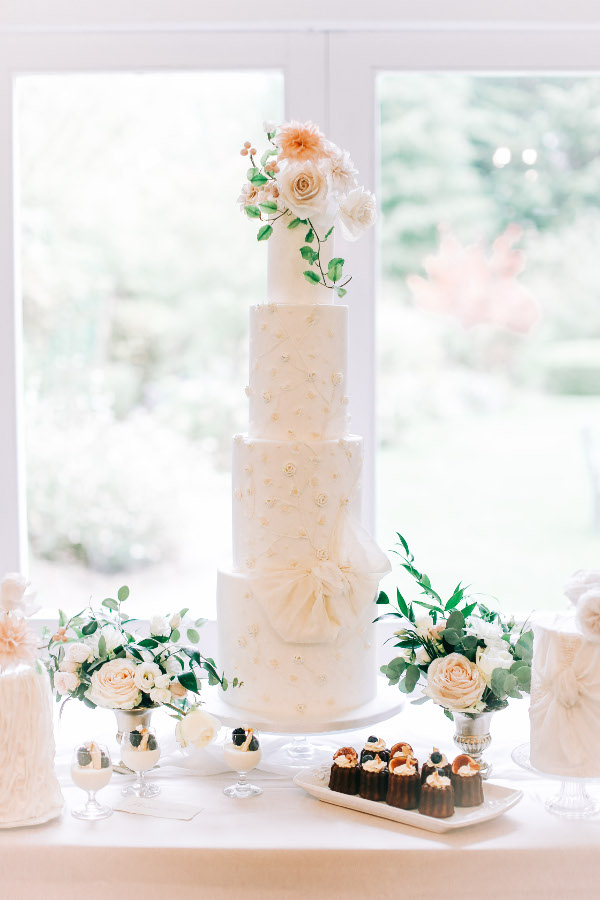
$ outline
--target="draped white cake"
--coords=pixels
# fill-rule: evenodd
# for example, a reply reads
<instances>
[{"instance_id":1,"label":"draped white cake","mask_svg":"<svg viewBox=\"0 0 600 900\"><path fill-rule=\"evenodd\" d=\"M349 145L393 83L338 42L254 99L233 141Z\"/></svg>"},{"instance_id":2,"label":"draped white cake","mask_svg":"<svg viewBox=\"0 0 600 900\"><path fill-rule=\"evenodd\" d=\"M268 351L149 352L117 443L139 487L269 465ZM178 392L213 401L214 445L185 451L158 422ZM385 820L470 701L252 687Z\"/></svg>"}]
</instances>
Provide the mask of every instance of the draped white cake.
<instances>
[{"instance_id":1,"label":"draped white cake","mask_svg":"<svg viewBox=\"0 0 600 900\"><path fill-rule=\"evenodd\" d=\"M361 438L346 433L348 419L347 372L348 307L332 303L333 291L308 283L302 276L302 229L290 230L278 222L269 243L268 303L250 309L249 434L235 435L233 457L233 568L218 572L219 663L229 678L236 677L244 683L227 697L230 703L275 722L323 722L369 701L376 694L375 599L379 580L390 568L388 559L359 525L361 500L360 487L363 453Z\"/></svg>"},{"instance_id":2,"label":"draped white cake","mask_svg":"<svg viewBox=\"0 0 600 900\"><path fill-rule=\"evenodd\" d=\"M530 760L535 769L553 774L580 777L600 777L600 643L583 635L578 626L574 615L556 614L534 623L535 634L530 707Z\"/></svg>"},{"instance_id":3,"label":"draped white cake","mask_svg":"<svg viewBox=\"0 0 600 900\"><path fill-rule=\"evenodd\" d=\"M40 667L23 666L0 674L0 828L41 823L59 814L64 804L54 768L55 748L53 730L51 693L47 673Z\"/></svg>"}]
</instances>

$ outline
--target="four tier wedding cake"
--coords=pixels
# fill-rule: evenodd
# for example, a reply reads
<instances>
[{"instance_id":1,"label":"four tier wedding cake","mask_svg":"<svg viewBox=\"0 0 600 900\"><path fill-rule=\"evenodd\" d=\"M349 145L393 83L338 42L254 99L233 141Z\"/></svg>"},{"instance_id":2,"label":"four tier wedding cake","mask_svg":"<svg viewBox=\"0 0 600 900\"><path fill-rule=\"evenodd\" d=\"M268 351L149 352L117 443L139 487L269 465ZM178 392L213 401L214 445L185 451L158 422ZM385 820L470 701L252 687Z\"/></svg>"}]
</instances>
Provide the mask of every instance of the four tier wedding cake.
<instances>
[{"instance_id":1,"label":"four tier wedding cake","mask_svg":"<svg viewBox=\"0 0 600 900\"><path fill-rule=\"evenodd\" d=\"M360 526L360 481L363 458L362 438L347 433L348 415L347 376L348 308L333 302L345 296L344 260L333 255L333 225L340 224L346 237L354 238L374 220L374 197L357 184L350 156L325 139L314 125L291 123L278 129L266 125L270 147L259 162L249 141L242 150L252 164L239 202L248 215L260 221L259 240L268 240L268 302L250 309L249 432L234 437L233 464L233 568L218 572L219 661L227 673L244 683L231 694L230 703L278 723L331 721L337 714L368 702L376 694L375 598L379 581L390 568L388 559Z\"/></svg>"}]
</instances>

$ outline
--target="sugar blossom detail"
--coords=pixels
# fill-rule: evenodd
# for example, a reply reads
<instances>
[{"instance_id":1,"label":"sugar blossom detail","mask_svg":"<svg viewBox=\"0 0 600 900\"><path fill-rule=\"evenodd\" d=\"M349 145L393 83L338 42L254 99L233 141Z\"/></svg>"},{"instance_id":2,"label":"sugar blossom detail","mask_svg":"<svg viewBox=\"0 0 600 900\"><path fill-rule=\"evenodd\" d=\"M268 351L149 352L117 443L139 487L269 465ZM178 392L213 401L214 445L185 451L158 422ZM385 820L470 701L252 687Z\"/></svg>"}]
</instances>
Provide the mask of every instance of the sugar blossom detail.
<instances>
[{"instance_id":1,"label":"sugar blossom detail","mask_svg":"<svg viewBox=\"0 0 600 900\"><path fill-rule=\"evenodd\" d=\"M292 462L287 462L283 468L283 474L287 477L292 477L296 474L297 468L296 464Z\"/></svg>"},{"instance_id":2,"label":"sugar blossom detail","mask_svg":"<svg viewBox=\"0 0 600 900\"><path fill-rule=\"evenodd\" d=\"M317 506L321 507L325 506L328 502L328 496L326 492L321 492L315 496L314 501Z\"/></svg>"},{"instance_id":3,"label":"sugar blossom detail","mask_svg":"<svg viewBox=\"0 0 600 900\"><path fill-rule=\"evenodd\" d=\"M318 126L309 121L305 123L300 123L296 121L292 121L280 127L272 142L281 149L277 159L281 162L286 159L296 161L302 161L334 156L334 148L320 131Z\"/></svg>"},{"instance_id":4,"label":"sugar blossom detail","mask_svg":"<svg viewBox=\"0 0 600 900\"><path fill-rule=\"evenodd\" d=\"M0 670L5 670L22 664L33 665L37 657L37 639L22 616L2 612L0 616Z\"/></svg>"}]
</instances>

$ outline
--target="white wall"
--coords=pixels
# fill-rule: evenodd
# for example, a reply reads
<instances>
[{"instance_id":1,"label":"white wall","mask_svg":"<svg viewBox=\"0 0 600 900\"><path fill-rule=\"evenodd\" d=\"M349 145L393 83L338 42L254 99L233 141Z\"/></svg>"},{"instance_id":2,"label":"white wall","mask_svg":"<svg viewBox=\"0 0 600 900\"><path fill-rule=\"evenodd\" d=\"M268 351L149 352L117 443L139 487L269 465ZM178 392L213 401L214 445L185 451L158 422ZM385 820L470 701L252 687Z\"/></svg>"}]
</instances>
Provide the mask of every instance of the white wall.
<instances>
[{"instance_id":1,"label":"white wall","mask_svg":"<svg viewBox=\"0 0 600 900\"><path fill-rule=\"evenodd\" d=\"M370 0L311 0L291 2L249 4L246 0L232 0L220 4L209 0L74 0L0 0L0 27L49 27L129 26L158 27L169 23L174 27L197 28L249 28L264 30L288 28L301 29L386 29L436 23L459 25L478 23L490 25L496 23L521 25L525 23L562 26L585 23L600 25L600 4L592 0L509 0Z\"/></svg>"}]
</instances>

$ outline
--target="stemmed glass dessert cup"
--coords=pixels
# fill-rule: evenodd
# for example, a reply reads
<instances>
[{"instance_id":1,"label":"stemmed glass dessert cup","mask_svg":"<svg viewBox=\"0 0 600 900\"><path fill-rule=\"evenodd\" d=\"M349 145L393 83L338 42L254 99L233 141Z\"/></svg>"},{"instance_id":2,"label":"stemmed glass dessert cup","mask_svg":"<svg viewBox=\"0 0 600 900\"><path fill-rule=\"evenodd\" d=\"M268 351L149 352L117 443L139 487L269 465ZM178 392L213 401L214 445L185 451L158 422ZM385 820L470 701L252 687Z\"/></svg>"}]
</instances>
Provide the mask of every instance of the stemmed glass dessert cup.
<instances>
[{"instance_id":1,"label":"stemmed glass dessert cup","mask_svg":"<svg viewBox=\"0 0 600 900\"><path fill-rule=\"evenodd\" d=\"M138 726L138 728L123 732L121 743L121 758L124 764L137 775L136 781L122 789L122 795L126 797L136 797L145 799L153 797L160 793L160 786L147 781L145 773L155 767L160 757L160 750L154 729L146 726Z\"/></svg>"},{"instance_id":2,"label":"stemmed glass dessert cup","mask_svg":"<svg viewBox=\"0 0 600 900\"><path fill-rule=\"evenodd\" d=\"M234 771L238 773L238 779L236 783L224 789L225 795L238 799L245 799L262 793L262 788L248 782L247 774L261 762L261 752L258 733L251 729L237 728L228 732L226 741L223 748L225 763Z\"/></svg>"},{"instance_id":3,"label":"stemmed glass dessert cup","mask_svg":"<svg viewBox=\"0 0 600 900\"><path fill-rule=\"evenodd\" d=\"M72 815L79 819L91 821L105 818L111 815L113 811L111 807L99 803L96 799L96 793L107 785L111 778L113 769L109 751L105 746L94 741L88 741L78 746L73 753L71 769L71 777L76 786L87 792L87 801L83 806L72 810Z\"/></svg>"}]
</instances>

